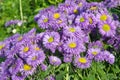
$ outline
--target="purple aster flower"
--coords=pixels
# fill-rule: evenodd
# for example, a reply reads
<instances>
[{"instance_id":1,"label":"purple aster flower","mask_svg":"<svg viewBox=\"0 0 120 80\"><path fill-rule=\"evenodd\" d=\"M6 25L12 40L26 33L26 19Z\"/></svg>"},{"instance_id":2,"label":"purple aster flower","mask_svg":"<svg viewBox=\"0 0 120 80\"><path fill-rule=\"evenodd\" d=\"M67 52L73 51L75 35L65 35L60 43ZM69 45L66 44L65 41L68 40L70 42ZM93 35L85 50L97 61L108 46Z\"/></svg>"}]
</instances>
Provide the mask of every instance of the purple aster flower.
<instances>
[{"instance_id":1,"label":"purple aster flower","mask_svg":"<svg viewBox=\"0 0 120 80\"><path fill-rule=\"evenodd\" d=\"M89 29L91 30L96 27L97 21L95 15L93 13L89 13L88 16L89 23L88 28Z\"/></svg>"},{"instance_id":2,"label":"purple aster flower","mask_svg":"<svg viewBox=\"0 0 120 80\"><path fill-rule=\"evenodd\" d=\"M19 72L16 74L11 76L11 79L14 80L24 80L26 76L20 72Z\"/></svg>"},{"instance_id":3,"label":"purple aster flower","mask_svg":"<svg viewBox=\"0 0 120 80\"><path fill-rule=\"evenodd\" d=\"M100 33L104 36L111 37L111 36L115 36L116 32L115 32L117 27L118 26L116 26L114 21L109 21L105 22L101 22L98 27L99 27L99 29Z\"/></svg>"},{"instance_id":4,"label":"purple aster flower","mask_svg":"<svg viewBox=\"0 0 120 80\"><path fill-rule=\"evenodd\" d=\"M120 5L120 1L119 0L113 1L115 0L106 0L102 3L108 8L111 8L116 7Z\"/></svg>"},{"instance_id":5,"label":"purple aster flower","mask_svg":"<svg viewBox=\"0 0 120 80\"><path fill-rule=\"evenodd\" d=\"M72 39L68 39L63 45L63 51L65 51L67 53L75 54L79 54L80 52L84 52L86 49L83 42L80 42L79 40L71 38Z\"/></svg>"},{"instance_id":6,"label":"purple aster flower","mask_svg":"<svg viewBox=\"0 0 120 80\"><path fill-rule=\"evenodd\" d=\"M88 28L89 23L88 14L89 13L82 13L82 14L76 17L75 22L77 25L78 26L82 27L81 28L81 29L85 29Z\"/></svg>"},{"instance_id":7,"label":"purple aster flower","mask_svg":"<svg viewBox=\"0 0 120 80\"><path fill-rule=\"evenodd\" d=\"M98 40L98 41L93 42L89 43L88 48L101 48L99 49L103 48L103 43L102 42Z\"/></svg>"},{"instance_id":8,"label":"purple aster flower","mask_svg":"<svg viewBox=\"0 0 120 80\"><path fill-rule=\"evenodd\" d=\"M66 14L70 14L73 13L74 9L75 3L71 3L70 1L66 3L62 3L58 5L58 9Z\"/></svg>"},{"instance_id":9,"label":"purple aster flower","mask_svg":"<svg viewBox=\"0 0 120 80\"><path fill-rule=\"evenodd\" d=\"M66 16L68 24L71 25L72 25L75 18L75 15L73 13L72 15L68 15Z\"/></svg>"},{"instance_id":10,"label":"purple aster flower","mask_svg":"<svg viewBox=\"0 0 120 80\"><path fill-rule=\"evenodd\" d=\"M45 54L42 52L44 51L42 51L38 48L35 49L39 51L34 51L31 55L30 54L26 60L27 62L33 66L37 66L42 63L43 63L43 62L45 59Z\"/></svg>"},{"instance_id":11,"label":"purple aster flower","mask_svg":"<svg viewBox=\"0 0 120 80\"><path fill-rule=\"evenodd\" d=\"M46 48L49 49L54 53L58 45L59 45L60 37L59 33L55 32L46 32L46 33L43 38L43 43Z\"/></svg>"},{"instance_id":12,"label":"purple aster flower","mask_svg":"<svg viewBox=\"0 0 120 80\"><path fill-rule=\"evenodd\" d=\"M46 65L42 63L41 65L40 63L41 70L46 71L47 69L47 65Z\"/></svg>"},{"instance_id":13,"label":"purple aster flower","mask_svg":"<svg viewBox=\"0 0 120 80\"><path fill-rule=\"evenodd\" d=\"M96 15L97 19L96 19L100 24L100 22L104 22L107 21L112 20L112 18L110 14L109 13L105 7L104 9L99 11Z\"/></svg>"},{"instance_id":14,"label":"purple aster flower","mask_svg":"<svg viewBox=\"0 0 120 80\"><path fill-rule=\"evenodd\" d=\"M116 36L110 38L107 42L107 43L113 45L111 46L115 46L113 47L118 50L119 48L120 50L120 35L116 35Z\"/></svg>"},{"instance_id":15,"label":"purple aster flower","mask_svg":"<svg viewBox=\"0 0 120 80\"><path fill-rule=\"evenodd\" d=\"M96 59L97 56L99 56L101 50L99 49L101 48L90 48L90 50L89 48L87 52L88 56L86 56L90 59Z\"/></svg>"},{"instance_id":16,"label":"purple aster flower","mask_svg":"<svg viewBox=\"0 0 120 80\"><path fill-rule=\"evenodd\" d=\"M51 75L47 77L46 76L45 80L55 80L55 76Z\"/></svg>"},{"instance_id":17,"label":"purple aster flower","mask_svg":"<svg viewBox=\"0 0 120 80\"><path fill-rule=\"evenodd\" d=\"M75 65L77 68L86 69L84 68L89 68L91 66L91 62L88 58L84 57L75 57L74 63L74 67Z\"/></svg>"},{"instance_id":18,"label":"purple aster flower","mask_svg":"<svg viewBox=\"0 0 120 80\"><path fill-rule=\"evenodd\" d=\"M66 16L65 14L59 11L59 9L58 9L54 10L54 11L50 13L50 25L53 30L57 30L67 25L67 21Z\"/></svg>"},{"instance_id":19,"label":"purple aster flower","mask_svg":"<svg viewBox=\"0 0 120 80\"><path fill-rule=\"evenodd\" d=\"M31 75L35 72L36 68L36 67L29 64L23 64L20 70L20 72L21 72L26 75L26 76Z\"/></svg>"},{"instance_id":20,"label":"purple aster flower","mask_svg":"<svg viewBox=\"0 0 120 80\"><path fill-rule=\"evenodd\" d=\"M87 12L92 13L96 13L100 10L104 8L104 5L102 3L94 2L90 2L92 3L88 3L87 6Z\"/></svg>"},{"instance_id":21,"label":"purple aster flower","mask_svg":"<svg viewBox=\"0 0 120 80\"><path fill-rule=\"evenodd\" d=\"M25 57L30 56L28 55L32 54L33 46L31 44L23 42L25 43L22 44L17 46L21 46L20 49L20 53L19 51L20 56L24 58Z\"/></svg>"},{"instance_id":22,"label":"purple aster flower","mask_svg":"<svg viewBox=\"0 0 120 80\"><path fill-rule=\"evenodd\" d=\"M81 41L85 36L85 35L83 31L82 31L80 27L76 26L67 26L63 28L63 34L66 36L71 37L75 37L80 39Z\"/></svg>"},{"instance_id":23,"label":"purple aster flower","mask_svg":"<svg viewBox=\"0 0 120 80\"><path fill-rule=\"evenodd\" d=\"M21 26L23 23L23 21L19 20L11 20L5 23L5 27L9 27L7 26L18 24L16 25Z\"/></svg>"},{"instance_id":24,"label":"purple aster flower","mask_svg":"<svg viewBox=\"0 0 120 80\"><path fill-rule=\"evenodd\" d=\"M50 19L48 13L44 13L43 15L42 13L40 17L37 21L37 22L40 28L45 29L47 29L49 27L50 21L49 23Z\"/></svg>"},{"instance_id":25,"label":"purple aster flower","mask_svg":"<svg viewBox=\"0 0 120 80\"><path fill-rule=\"evenodd\" d=\"M61 61L58 57L54 56L50 56L49 59L50 64L54 65L55 66L59 66L61 63Z\"/></svg>"},{"instance_id":26,"label":"purple aster flower","mask_svg":"<svg viewBox=\"0 0 120 80\"><path fill-rule=\"evenodd\" d=\"M63 54L64 58L63 60L65 63L72 62L73 55L71 54Z\"/></svg>"},{"instance_id":27,"label":"purple aster flower","mask_svg":"<svg viewBox=\"0 0 120 80\"><path fill-rule=\"evenodd\" d=\"M115 61L115 56L108 51L103 51L104 56L103 56L105 61L106 61L111 64L113 64Z\"/></svg>"},{"instance_id":28,"label":"purple aster flower","mask_svg":"<svg viewBox=\"0 0 120 80\"><path fill-rule=\"evenodd\" d=\"M18 59L13 62L9 69L9 72L13 75L17 74L22 66L23 62L22 60L18 58Z\"/></svg>"}]
</instances>

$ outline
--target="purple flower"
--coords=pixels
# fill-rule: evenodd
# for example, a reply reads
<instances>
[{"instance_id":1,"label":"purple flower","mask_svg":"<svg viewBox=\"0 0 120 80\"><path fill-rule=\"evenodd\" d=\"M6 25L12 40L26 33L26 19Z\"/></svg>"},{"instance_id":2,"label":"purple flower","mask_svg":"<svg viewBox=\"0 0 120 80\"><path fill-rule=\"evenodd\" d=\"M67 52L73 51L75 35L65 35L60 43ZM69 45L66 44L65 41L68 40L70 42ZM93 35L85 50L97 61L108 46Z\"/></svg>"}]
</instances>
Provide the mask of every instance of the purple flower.
<instances>
[{"instance_id":1,"label":"purple flower","mask_svg":"<svg viewBox=\"0 0 120 80\"><path fill-rule=\"evenodd\" d=\"M48 76L44 79L47 80L55 80L55 76L51 75L49 76Z\"/></svg>"},{"instance_id":2,"label":"purple flower","mask_svg":"<svg viewBox=\"0 0 120 80\"><path fill-rule=\"evenodd\" d=\"M37 22L40 28L45 29L47 29L49 27L49 23L50 19L48 13L45 13L41 15Z\"/></svg>"},{"instance_id":3,"label":"purple flower","mask_svg":"<svg viewBox=\"0 0 120 80\"><path fill-rule=\"evenodd\" d=\"M43 63L43 62L45 59L45 53L44 55L43 51L37 49L39 48L36 48L37 51L32 52L32 54L28 56L28 59L27 57L26 61L33 66L38 66L39 64Z\"/></svg>"},{"instance_id":4,"label":"purple flower","mask_svg":"<svg viewBox=\"0 0 120 80\"><path fill-rule=\"evenodd\" d=\"M54 56L50 56L49 59L50 64L54 65L55 66L59 66L61 63L61 61L58 57Z\"/></svg>"},{"instance_id":5,"label":"purple flower","mask_svg":"<svg viewBox=\"0 0 120 80\"><path fill-rule=\"evenodd\" d=\"M11 20L5 23L5 27L9 27L7 26L18 24L16 25L21 26L23 23L23 21L19 20Z\"/></svg>"},{"instance_id":6,"label":"purple flower","mask_svg":"<svg viewBox=\"0 0 120 80\"><path fill-rule=\"evenodd\" d=\"M34 71L35 73L36 67L29 64L23 64L20 70L20 72L21 72L27 76L29 75L33 75Z\"/></svg>"},{"instance_id":7,"label":"purple flower","mask_svg":"<svg viewBox=\"0 0 120 80\"><path fill-rule=\"evenodd\" d=\"M64 58L63 60L65 63L70 62L72 62L73 55L71 54L63 54Z\"/></svg>"},{"instance_id":8,"label":"purple flower","mask_svg":"<svg viewBox=\"0 0 120 80\"><path fill-rule=\"evenodd\" d=\"M106 61L111 64L113 64L115 61L115 56L114 55L107 51L103 51L104 56L103 56L105 61Z\"/></svg>"},{"instance_id":9,"label":"purple flower","mask_svg":"<svg viewBox=\"0 0 120 80\"><path fill-rule=\"evenodd\" d=\"M47 65L46 65L42 63L41 65L40 63L41 70L46 71L47 69Z\"/></svg>"},{"instance_id":10,"label":"purple flower","mask_svg":"<svg viewBox=\"0 0 120 80\"><path fill-rule=\"evenodd\" d=\"M112 20L112 18L106 8L103 10L102 10L98 13L97 14L96 18L97 17L96 21L97 20L99 22L103 22L107 21Z\"/></svg>"},{"instance_id":11,"label":"purple flower","mask_svg":"<svg viewBox=\"0 0 120 80\"><path fill-rule=\"evenodd\" d=\"M17 74L22 66L23 62L22 60L18 58L18 59L13 62L9 69L9 72L13 75Z\"/></svg>"},{"instance_id":12,"label":"purple flower","mask_svg":"<svg viewBox=\"0 0 120 80\"><path fill-rule=\"evenodd\" d=\"M63 50L67 53L75 54L79 54L80 52L84 52L86 49L83 43L76 39L70 38L72 39L68 39L63 45Z\"/></svg>"},{"instance_id":13,"label":"purple flower","mask_svg":"<svg viewBox=\"0 0 120 80\"><path fill-rule=\"evenodd\" d=\"M86 69L84 68L89 68L91 66L91 62L88 58L84 57L75 57L74 63L74 67L75 65L77 68Z\"/></svg>"},{"instance_id":14,"label":"purple flower","mask_svg":"<svg viewBox=\"0 0 120 80\"><path fill-rule=\"evenodd\" d=\"M100 50L103 46L103 43L102 42L98 40L98 41L90 43L89 42L88 48L100 48Z\"/></svg>"},{"instance_id":15,"label":"purple flower","mask_svg":"<svg viewBox=\"0 0 120 80\"><path fill-rule=\"evenodd\" d=\"M55 32L46 32L46 33L43 38L43 43L46 48L49 49L54 53L58 45L59 45L60 37L59 33Z\"/></svg>"},{"instance_id":16,"label":"purple flower","mask_svg":"<svg viewBox=\"0 0 120 80\"><path fill-rule=\"evenodd\" d=\"M86 56L90 59L96 59L97 56L99 56L101 50L99 49L101 48L92 48L88 49L88 53L87 51L88 56Z\"/></svg>"},{"instance_id":17,"label":"purple flower","mask_svg":"<svg viewBox=\"0 0 120 80\"><path fill-rule=\"evenodd\" d=\"M79 25L81 29L84 29L88 28L89 23L88 14L89 13L82 13L82 14L76 17L75 22L77 25L78 27Z\"/></svg>"},{"instance_id":18,"label":"purple flower","mask_svg":"<svg viewBox=\"0 0 120 80\"><path fill-rule=\"evenodd\" d=\"M26 76L23 74L19 72L15 75L13 75L11 76L12 80L24 80Z\"/></svg>"},{"instance_id":19,"label":"purple flower","mask_svg":"<svg viewBox=\"0 0 120 80\"><path fill-rule=\"evenodd\" d=\"M76 26L67 26L63 28L63 34L66 36L71 37L75 37L81 40L85 37L85 35L83 31L82 31L80 27Z\"/></svg>"},{"instance_id":20,"label":"purple flower","mask_svg":"<svg viewBox=\"0 0 120 80\"><path fill-rule=\"evenodd\" d=\"M115 36L116 32L115 32L117 27L118 26L116 26L114 21L109 21L105 22L101 22L99 25L99 31L103 36L112 37L110 36Z\"/></svg>"}]
</instances>

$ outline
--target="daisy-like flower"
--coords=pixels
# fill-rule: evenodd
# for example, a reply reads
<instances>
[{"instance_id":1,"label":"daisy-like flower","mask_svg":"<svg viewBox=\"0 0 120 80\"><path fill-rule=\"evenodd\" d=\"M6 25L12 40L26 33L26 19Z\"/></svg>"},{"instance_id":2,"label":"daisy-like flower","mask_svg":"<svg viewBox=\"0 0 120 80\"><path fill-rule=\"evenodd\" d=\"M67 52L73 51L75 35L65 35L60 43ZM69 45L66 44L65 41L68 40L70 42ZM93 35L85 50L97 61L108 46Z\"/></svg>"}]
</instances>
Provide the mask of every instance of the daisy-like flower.
<instances>
[{"instance_id":1,"label":"daisy-like flower","mask_svg":"<svg viewBox=\"0 0 120 80\"><path fill-rule=\"evenodd\" d=\"M115 61L115 56L108 51L103 51L104 56L103 56L105 61L106 61L111 64L113 64Z\"/></svg>"},{"instance_id":2,"label":"daisy-like flower","mask_svg":"<svg viewBox=\"0 0 120 80\"><path fill-rule=\"evenodd\" d=\"M42 63L43 63L43 62L45 59L45 54L42 52L44 51L38 50L38 48L35 49L38 51L34 51L31 55L30 54L26 60L27 62L33 66L37 66Z\"/></svg>"},{"instance_id":3,"label":"daisy-like flower","mask_svg":"<svg viewBox=\"0 0 120 80\"><path fill-rule=\"evenodd\" d=\"M63 51L65 51L67 53L75 54L79 54L80 52L84 52L86 49L83 42L80 42L80 41L76 39L71 38L67 40L63 45Z\"/></svg>"},{"instance_id":4,"label":"daisy-like flower","mask_svg":"<svg viewBox=\"0 0 120 80\"><path fill-rule=\"evenodd\" d=\"M92 29L96 27L97 21L95 15L93 13L89 13L88 17L89 23L89 27L88 28Z\"/></svg>"},{"instance_id":5,"label":"daisy-like flower","mask_svg":"<svg viewBox=\"0 0 120 80\"><path fill-rule=\"evenodd\" d=\"M22 60L18 58L18 59L13 62L9 69L9 72L13 75L17 74L22 66L23 62Z\"/></svg>"},{"instance_id":6,"label":"daisy-like flower","mask_svg":"<svg viewBox=\"0 0 120 80\"><path fill-rule=\"evenodd\" d=\"M43 63L40 64L41 70L46 71L47 69L47 65L46 65Z\"/></svg>"},{"instance_id":7,"label":"daisy-like flower","mask_svg":"<svg viewBox=\"0 0 120 80\"><path fill-rule=\"evenodd\" d=\"M11 76L11 79L14 80L24 80L26 77L26 75L22 74L23 73L19 72L16 74Z\"/></svg>"},{"instance_id":8,"label":"daisy-like flower","mask_svg":"<svg viewBox=\"0 0 120 80\"><path fill-rule=\"evenodd\" d=\"M58 45L59 45L60 37L59 33L55 32L46 32L46 33L43 38L43 45L48 49L49 49L54 53Z\"/></svg>"},{"instance_id":9,"label":"daisy-like flower","mask_svg":"<svg viewBox=\"0 0 120 80\"><path fill-rule=\"evenodd\" d=\"M117 27L116 26L114 21L108 21L106 22L101 22L99 25L99 29L100 33L104 36L110 37L115 35L117 33L115 32Z\"/></svg>"},{"instance_id":10,"label":"daisy-like flower","mask_svg":"<svg viewBox=\"0 0 120 80\"><path fill-rule=\"evenodd\" d=\"M90 59L96 59L96 56L99 56L101 50L99 49L101 48L92 48L87 50L89 51L87 52L89 60Z\"/></svg>"},{"instance_id":11,"label":"daisy-like flower","mask_svg":"<svg viewBox=\"0 0 120 80\"><path fill-rule=\"evenodd\" d=\"M49 21L50 19L48 13L45 13L41 15L37 22L40 28L45 29L47 29L49 26Z\"/></svg>"},{"instance_id":12,"label":"daisy-like flower","mask_svg":"<svg viewBox=\"0 0 120 80\"><path fill-rule=\"evenodd\" d=\"M23 21L19 20L11 20L5 23L5 27L9 27L7 26L18 24L16 25L21 26L23 23Z\"/></svg>"},{"instance_id":13,"label":"daisy-like flower","mask_svg":"<svg viewBox=\"0 0 120 80\"><path fill-rule=\"evenodd\" d=\"M84 57L75 57L74 63L74 67L75 65L77 68L86 69L84 68L89 68L91 66L91 62L88 58Z\"/></svg>"},{"instance_id":14,"label":"daisy-like flower","mask_svg":"<svg viewBox=\"0 0 120 80\"><path fill-rule=\"evenodd\" d=\"M109 14L107 10L106 9L106 8L100 11L100 12L95 15L97 15L97 19L96 19L98 22L102 22L111 20L112 18Z\"/></svg>"},{"instance_id":15,"label":"daisy-like flower","mask_svg":"<svg viewBox=\"0 0 120 80\"><path fill-rule=\"evenodd\" d=\"M96 13L102 8L103 10L104 5L101 3L96 2L92 2L88 4L87 5L87 12L92 13Z\"/></svg>"},{"instance_id":16,"label":"daisy-like flower","mask_svg":"<svg viewBox=\"0 0 120 80\"><path fill-rule=\"evenodd\" d=\"M50 25L53 30L57 30L67 25L67 21L66 16L63 12L61 12L57 9L55 10L54 11L50 13Z\"/></svg>"},{"instance_id":17,"label":"daisy-like flower","mask_svg":"<svg viewBox=\"0 0 120 80\"><path fill-rule=\"evenodd\" d=\"M99 41L97 41L90 43L89 42L88 48L98 48L102 49L103 47L103 43L102 42L98 40Z\"/></svg>"},{"instance_id":18,"label":"daisy-like flower","mask_svg":"<svg viewBox=\"0 0 120 80\"><path fill-rule=\"evenodd\" d=\"M65 36L72 37L76 37L80 39L81 41L85 36L85 35L83 31L82 31L80 27L76 26L78 27L72 26L67 26L63 28L63 33Z\"/></svg>"},{"instance_id":19,"label":"daisy-like flower","mask_svg":"<svg viewBox=\"0 0 120 80\"><path fill-rule=\"evenodd\" d=\"M76 17L75 22L77 25L78 26L80 26L82 30L83 29L86 29L89 24L88 14L86 13L82 13L81 15Z\"/></svg>"},{"instance_id":20,"label":"daisy-like flower","mask_svg":"<svg viewBox=\"0 0 120 80\"><path fill-rule=\"evenodd\" d=\"M61 61L58 57L54 56L50 56L49 59L50 64L54 65L55 66L59 66L61 63Z\"/></svg>"},{"instance_id":21,"label":"daisy-like flower","mask_svg":"<svg viewBox=\"0 0 120 80\"><path fill-rule=\"evenodd\" d=\"M63 57L64 55L64 60L63 60L65 63L70 62L72 62L73 55L71 54L65 54L64 52Z\"/></svg>"},{"instance_id":22,"label":"daisy-like flower","mask_svg":"<svg viewBox=\"0 0 120 80\"><path fill-rule=\"evenodd\" d=\"M19 51L20 56L24 58L25 57L29 56L32 52L33 48L31 44L27 43L23 43L23 44L19 46L21 46L20 49L20 53Z\"/></svg>"},{"instance_id":23,"label":"daisy-like flower","mask_svg":"<svg viewBox=\"0 0 120 80\"><path fill-rule=\"evenodd\" d=\"M76 3L71 3L70 1L66 3L62 3L58 5L59 10L65 13L65 14L69 14L73 13L74 8L75 4Z\"/></svg>"},{"instance_id":24,"label":"daisy-like flower","mask_svg":"<svg viewBox=\"0 0 120 80\"><path fill-rule=\"evenodd\" d=\"M36 67L29 64L23 64L20 70L20 72L21 72L26 75L26 76L31 75L35 72L36 68Z\"/></svg>"}]
</instances>

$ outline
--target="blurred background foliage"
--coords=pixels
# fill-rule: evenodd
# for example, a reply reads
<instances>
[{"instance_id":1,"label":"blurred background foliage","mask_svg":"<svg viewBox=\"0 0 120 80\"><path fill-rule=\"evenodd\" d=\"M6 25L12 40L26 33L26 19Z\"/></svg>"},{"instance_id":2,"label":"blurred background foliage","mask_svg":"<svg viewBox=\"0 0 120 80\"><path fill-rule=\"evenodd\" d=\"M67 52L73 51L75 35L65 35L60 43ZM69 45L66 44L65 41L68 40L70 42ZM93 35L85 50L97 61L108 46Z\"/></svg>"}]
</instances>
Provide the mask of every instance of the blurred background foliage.
<instances>
[{"instance_id":1,"label":"blurred background foliage","mask_svg":"<svg viewBox=\"0 0 120 80\"><path fill-rule=\"evenodd\" d=\"M18 31L17 32L22 34L29 31L31 28L36 27L38 32L42 30L39 28L38 27L35 21L34 22L34 17L39 11L40 10L44 8L49 7L51 5L58 5L56 4L64 2L64 0L0 0L0 41L1 41L10 36L14 34L14 33L11 32L12 29L10 27L6 28L5 27L5 22L9 21L10 20L16 20L14 19L23 20L24 22L24 24L20 27L21 26L17 26L14 28ZM84 70L76 69L72 69L72 67L70 67L70 71L69 74L72 80L73 76L75 80L120 80L120 67L119 62L120 64L120 59L119 54L114 65L110 65L106 63L93 63L91 68ZM68 65L69 67L69 64L65 64L67 65L61 65L58 69L58 67L55 68L56 72L55 70L57 80L63 80L61 76L63 76L69 72L66 72L65 66ZM43 73L37 72L39 73L31 77L35 80L37 80L33 78L36 77L37 77L42 80L41 78L44 78L49 72L53 72L51 71L53 67L49 66L47 71ZM120 15L120 7L111 10L111 11L116 14ZM89 2L96 1L102 1L100 0L88 0ZM75 72L76 72L76 74L72 73ZM29 78L27 79L29 80Z\"/></svg>"}]
</instances>

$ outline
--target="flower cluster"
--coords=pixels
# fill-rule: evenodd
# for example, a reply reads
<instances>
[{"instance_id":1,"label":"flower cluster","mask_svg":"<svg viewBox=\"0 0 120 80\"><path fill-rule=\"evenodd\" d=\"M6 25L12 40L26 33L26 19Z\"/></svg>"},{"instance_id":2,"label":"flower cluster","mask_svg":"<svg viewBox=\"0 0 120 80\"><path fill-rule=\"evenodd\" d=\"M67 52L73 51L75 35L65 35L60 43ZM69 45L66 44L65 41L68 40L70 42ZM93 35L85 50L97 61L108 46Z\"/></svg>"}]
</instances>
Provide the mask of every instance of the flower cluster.
<instances>
[{"instance_id":1,"label":"flower cluster","mask_svg":"<svg viewBox=\"0 0 120 80\"><path fill-rule=\"evenodd\" d=\"M107 0L103 2L97 3L98 2L93 2L89 3L84 0L66 0L65 3L62 3L58 5L58 7L51 6L47 8L42 10L35 16L35 20L38 24L40 28L44 29L45 31L40 33L36 33L36 29L33 29L27 33L23 35L17 34L14 35L0 43L0 56L5 58L5 61L0 64L0 80L12 79L13 80L24 80L25 77L33 74L38 66L40 66L42 70L46 71L47 67L48 66L44 63L46 57L49 62L49 63L54 66L58 66L62 63L66 63L69 62L71 63L78 68L85 69L85 68L89 68L91 65L92 61L95 61L100 62L105 61L111 64L113 64L115 60L115 56L111 53L113 52L108 50L103 46L110 44L109 43L112 45L117 49L118 49L120 41L120 39L115 36L120 36L117 30L119 27L119 22L113 18L107 9L113 7L111 6L107 6L112 3L112 0ZM120 1L118 0L114 6L119 5ZM56 53L59 53L57 57ZM47 58L45 55L46 52ZM63 62L61 59L62 56ZM61 57L59 55L60 53Z\"/></svg>"}]
</instances>

